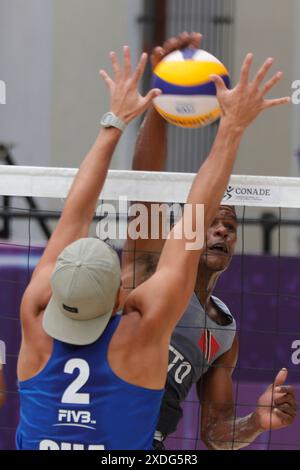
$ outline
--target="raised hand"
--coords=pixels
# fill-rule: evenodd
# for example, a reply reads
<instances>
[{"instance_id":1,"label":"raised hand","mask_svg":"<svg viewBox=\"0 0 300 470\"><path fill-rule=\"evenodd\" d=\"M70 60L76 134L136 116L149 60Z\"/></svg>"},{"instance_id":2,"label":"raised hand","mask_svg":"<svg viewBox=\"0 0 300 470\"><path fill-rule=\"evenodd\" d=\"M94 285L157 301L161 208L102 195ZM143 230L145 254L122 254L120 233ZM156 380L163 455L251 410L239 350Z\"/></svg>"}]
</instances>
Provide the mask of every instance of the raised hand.
<instances>
[{"instance_id":1,"label":"raised hand","mask_svg":"<svg viewBox=\"0 0 300 470\"><path fill-rule=\"evenodd\" d=\"M202 37L201 33L192 33L183 32L179 36L170 38L164 42L163 47L159 46L153 49L151 56L151 61L153 70L156 66L165 56L174 51L190 47L191 48L199 48L201 43Z\"/></svg>"},{"instance_id":2,"label":"raised hand","mask_svg":"<svg viewBox=\"0 0 300 470\"><path fill-rule=\"evenodd\" d=\"M110 54L114 75L114 81L105 70L100 70L100 75L105 82L110 92L111 102L111 111L124 122L128 123L133 119L144 112L149 106L154 98L162 92L158 89L152 89L145 97L141 96L138 90L138 86L147 62L147 54L143 53L134 72L132 74L130 51L128 46L124 46L123 50L124 60L123 69L119 63L115 52L111 52Z\"/></svg>"},{"instance_id":3,"label":"raised hand","mask_svg":"<svg viewBox=\"0 0 300 470\"><path fill-rule=\"evenodd\" d=\"M297 405L294 387L285 385L288 373L287 369L281 369L277 375L274 381L259 398L255 412L258 426L264 431L272 429L279 429L291 425L296 417L297 411Z\"/></svg>"},{"instance_id":4,"label":"raised hand","mask_svg":"<svg viewBox=\"0 0 300 470\"><path fill-rule=\"evenodd\" d=\"M268 72L273 65L274 59L270 58L267 59L257 73L253 81L249 79L250 70L253 60L253 54L247 54L242 67L239 83L233 89L229 90L220 76L212 74L211 78L215 83L217 90L217 96L222 112L222 119L226 119L229 123L241 130L245 130L258 116L261 112L272 107L289 103L291 100L290 96L277 99L266 99L265 96L281 79L283 74L279 71L269 80L264 84L262 84Z\"/></svg>"}]
</instances>

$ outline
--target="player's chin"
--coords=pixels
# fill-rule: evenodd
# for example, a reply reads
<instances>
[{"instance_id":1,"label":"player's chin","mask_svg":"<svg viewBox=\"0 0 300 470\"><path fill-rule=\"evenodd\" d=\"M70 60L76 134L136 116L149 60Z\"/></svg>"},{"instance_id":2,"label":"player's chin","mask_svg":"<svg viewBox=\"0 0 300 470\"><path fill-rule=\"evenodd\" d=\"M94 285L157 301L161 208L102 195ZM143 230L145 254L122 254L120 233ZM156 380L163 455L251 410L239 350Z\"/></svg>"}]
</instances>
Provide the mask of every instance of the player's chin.
<instances>
[{"instance_id":1,"label":"player's chin","mask_svg":"<svg viewBox=\"0 0 300 470\"><path fill-rule=\"evenodd\" d=\"M231 260L231 256L229 254L221 253L219 254L208 251L202 255L201 260L211 271L216 271L214 272L222 271L226 270L229 265Z\"/></svg>"}]
</instances>

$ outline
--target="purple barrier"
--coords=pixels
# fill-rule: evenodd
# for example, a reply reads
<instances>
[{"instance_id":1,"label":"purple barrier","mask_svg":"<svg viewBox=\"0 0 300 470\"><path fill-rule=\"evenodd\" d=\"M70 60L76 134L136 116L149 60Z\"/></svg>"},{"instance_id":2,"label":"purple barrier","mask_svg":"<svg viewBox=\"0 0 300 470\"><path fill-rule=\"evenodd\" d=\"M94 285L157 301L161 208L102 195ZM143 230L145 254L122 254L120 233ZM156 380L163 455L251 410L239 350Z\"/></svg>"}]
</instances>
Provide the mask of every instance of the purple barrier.
<instances>
[{"instance_id":1,"label":"purple barrier","mask_svg":"<svg viewBox=\"0 0 300 470\"><path fill-rule=\"evenodd\" d=\"M13 449L15 429L18 422L19 405L16 374L17 356L19 350L20 342L19 305L32 271L38 260L43 250L38 248L31 248L29 253L27 247L7 245L1 244L0 249L0 339L6 343L6 364L4 367L6 386L8 391L6 403L0 411L0 449Z\"/></svg>"},{"instance_id":2,"label":"purple barrier","mask_svg":"<svg viewBox=\"0 0 300 470\"><path fill-rule=\"evenodd\" d=\"M236 256L227 272L222 275L219 281L215 292L230 308L237 321L237 325L240 343L240 352L238 364L234 376L235 402L237 403L236 416L245 416L253 410L259 396L272 381L281 367L287 367L289 371L288 381L295 384L298 399L300 402L300 258L280 258L261 256ZM170 437L166 443L167 449L205 449L204 445L197 439L199 435L198 424L200 414L195 388L189 395L184 406L184 416L175 434ZM300 449L300 415L289 428L263 434L252 444L245 449L262 450L268 449L275 450Z\"/></svg>"},{"instance_id":3,"label":"purple barrier","mask_svg":"<svg viewBox=\"0 0 300 470\"><path fill-rule=\"evenodd\" d=\"M195 389L194 387L183 406L184 411L184 415L175 433L166 440L166 447L169 451L178 449L185 450L205 450L206 448L199 438L199 428L198 424L200 413L199 405L197 403L197 398ZM245 450L300 450L300 415L298 415L293 425L285 429L267 432L258 437L255 442L246 447ZM269 384L268 382L248 382L240 381L234 383L235 397L237 405L236 408L236 416L241 417L246 416L253 411L258 398L264 391ZM295 384L298 400L300 400L300 383Z\"/></svg>"},{"instance_id":4,"label":"purple barrier","mask_svg":"<svg viewBox=\"0 0 300 470\"><path fill-rule=\"evenodd\" d=\"M300 260L293 258L280 258L257 256L236 256L227 272L221 277L215 293L229 306L237 321L240 339L240 358L234 375L237 416L246 416L254 407L257 399L268 384L272 382L278 370L285 365L289 370L289 382L295 383L299 393L300 388ZM18 399L16 377L16 362L20 341L19 308L21 298L33 268L42 252L42 248L31 248L29 254L27 247L7 245L0 245L0 339L6 343L7 355L7 363L4 369L8 392L6 404L0 411L0 449L14 449L14 434L18 419ZM195 391L192 390L185 405L184 417L175 435L168 439L167 447L171 449L187 449L204 448L197 438L199 408ZM300 418L290 428L262 435L248 449L300 449ZM29 259L29 273L27 267Z\"/></svg>"}]
</instances>

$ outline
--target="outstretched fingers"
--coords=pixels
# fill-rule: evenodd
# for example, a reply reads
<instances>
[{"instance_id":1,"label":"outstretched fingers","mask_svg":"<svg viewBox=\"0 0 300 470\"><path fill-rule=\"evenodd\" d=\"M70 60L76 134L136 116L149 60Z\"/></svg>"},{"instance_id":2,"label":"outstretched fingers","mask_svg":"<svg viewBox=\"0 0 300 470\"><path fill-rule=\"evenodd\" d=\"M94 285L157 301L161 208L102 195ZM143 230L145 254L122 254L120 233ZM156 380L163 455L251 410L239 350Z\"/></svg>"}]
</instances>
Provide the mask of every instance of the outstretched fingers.
<instances>
[{"instance_id":1,"label":"outstretched fingers","mask_svg":"<svg viewBox=\"0 0 300 470\"><path fill-rule=\"evenodd\" d=\"M140 80L143 74L147 63L147 59L148 57L147 53L143 53L140 58L139 62L133 75L132 80L133 84L137 84Z\"/></svg>"},{"instance_id":2,"label":"outstretched fingers","mask_svg":"<svg viewBox=\"0 0 300 470\"><path fill-rule=\"evenodd\" d=\"M274 59L272 58L268 58L261 67L257 73L253 81L253 85L257 88L261 85L262 82L265 78L268 72L272 66L274 62Z\"/></svg>"},{"instance_id":3,"label":"outstretched fingers","mask_svg":"<svg viewBox=\"0 0 300 470\"><path fill-rule=\"evenodd\" d=\"M240 85L244 87L248 85L249 79L250 70L253 60L253 55L252 53L248 53L245 58L241 69L240 81Z\"/></svg>"},{"instance_id":4,"label":"outstretched fingers","mask_svg":"<svg viewBox=\"0 0 300 470\"><path fill-rule=\"evenodd\" d=\"M110 51L110 56L115 79L117 81L120 79L122 75L121 70L117 57L116 53L113 50L111 53Z\"/></svg>"},{"instance_id":5,"label":"outstretched fingers","mask_svg":"<svg viewBox=\"0 0 300 470\"><path fill-rule=\"evenodd\" d=\"M131 57L130 50L128 46L124 46L123 49L124 62L123 71L120 65L115 52L111 52L110 55L115 81L116 82L120 81L122 78L126 80L132 79L132 84L137 84L141 78L144 72L147 61L148 55L145 53L142 54L138 64L132 76L132 70ZM101 76L110 87L113 82L112 80L104 70L101 70Z\"/></svg>"},{"instance_id":6,"label":"outstretched fingers","mask_svg":"<svg viewBox=\"0 0 300 470\"><path fill-rule=\"evenodd\" d=\"M103 79L110 91L111 90L112 90L113 85L114 87L114 82L105 70L101 69L99 72L100 77Z\"/></svg>"},{"instance_id":7,"label":"outstretched fingers","mask_svg":"<svg viewBox=\"0 0 300 470\"><path fill-rule=\"evenodd\" d=\"M282 78L283 77L283 73L280 71L279 71L268 81L265 84L262 91L263 95L267 94Z\"/></svg>"},{"instance_id":8,"label":"outstretched fingers","mask_svg":"<svg viewBox=\"0 0 300 470\"><path fill-rule=\"evenodd\" d=\"M150 90L147 94L143 99L143 108L144 110L147 109L153 100L155 98L161 94L161 90L156 88L151 90Z\"/></svg>"},{"instance_id":9,"label":"outstretched fingers","mask_svg":"<svg viewBox=\"0 0 300 470\"><path fill-rule=\"evenodd\" d=\"M271 108L277 106L283 105L291 103L291 97L282 97L284 98L275 99L265 100L263 108L266 109Z\"/></svg>"},{"instance_id":10,"label":"outstretched fingers","mask_svg":"<svg viewBox=\"0 0 300 470\"><path fill-rule=\"evenodd\" d=\"M129 79L131 75L132 70L131 65L131 57L130 50L128 46L124 46L123 48L124 62L124 77L125 79Z\"/></svg>"},{"instance_id":11,"label":"outstretched fingers","mask_svg":"<svg viewBox=\"0 0 300 470\"><path fill-rule=\"evenodd\" d=\"M226 84L225 83L221 76L217 75L211 75L210 78L215 84L217 90L217 94L226 90L227 90Z\"/></svg>"}]
</instances>

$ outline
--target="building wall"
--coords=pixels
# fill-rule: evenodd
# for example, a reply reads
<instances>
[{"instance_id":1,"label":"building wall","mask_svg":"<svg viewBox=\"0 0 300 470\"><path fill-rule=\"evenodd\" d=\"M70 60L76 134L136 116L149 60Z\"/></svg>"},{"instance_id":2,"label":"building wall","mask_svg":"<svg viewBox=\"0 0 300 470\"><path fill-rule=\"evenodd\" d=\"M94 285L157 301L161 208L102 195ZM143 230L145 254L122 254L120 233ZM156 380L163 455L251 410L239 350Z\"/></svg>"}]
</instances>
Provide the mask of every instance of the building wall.
<instances>
[{"instance_id":1,"label":"building wall","mask_svg":"<svg viewBox=\"0 0 300 470\"><path fill-rule=\"evenodd\" d=\"M240 66L246 53L253 52L255 56L253 70L257 70L266 57L274 57L276 61L272 70L283 70L284 77L281 83L271 92L270 97L286 96L291 94L291 85L294 78L294 52L296 45L294 38L294 20L297 1L291 0L284 2L277 0L250 0L237 0L235 16L235 61L234 78L238 79ZM240 149L239 156L235 169L235 173L240 174L291 176L293 150L291 135L293 112L293 106L271 110L262 115L250 128L244 138Z\"/></svg>"},{"instance_id":2,"label":"building wall","mask_svg":"<svg viewBox=\"0 0 300 470\"><path fill-rule=\"evenodd\" d=\"M140 50L138 29L136 19L142 5L141 1L123 0L90 0L86 1L78 0L54 0L54 67L52 93L53 93L51 122L52 126L52 150L51 163L55 166L77 167L93 142L98 131L101 115L109 109L109 102L108 93L102 80L98 74L100 68L104 68L111 72L111 66L108 53L112 50L122 54L122 45L129 44L133 50L133 63L136 63L136 58ZM118 148L113 160L113 167L126 168L125 162L129 163L126 143L131 135L130 128Z\"/></svg>"},{"instance_id":3,"label":"building wall","mask_svg":"<svg viewBox=\"0 0 300 470\"><path fill-rule=\"evenodd\" d=\"M133 64L135 64L140 50L141 32L136 19L141 12L144 3L140 0L25 0L0 0L0 77L7 85L7 103L0 106L0 141L16 143L13 154L18 164L41 166L77 167L92 144L100 128L100 119L102 114L109 109L108 93L98 74L100 67L110 70L109 51L114 50L120 53L122 44L128 44L132 47ZM137 122L130 125L117 149L112 166L116 168L127 168L130 164ZM28 243L28 227L25 222L13 221L13 238L19 242ZM32 243L44 243L45 239L38 227L32 223ZM61 201L57 202L40 200L39 204L44 208L61 208ZM15 207L27 207L25 201L14 201Z\"/></svg>"},{"instance_id":4,"label":"building wall","mask_svg":"<svg viewBox=\"0 0 300 470\"><path fill-rule=\"evenodd\" d=\"M83 157L93 142L99 129L100 116L109 108L108 92L98 74L100 67L110 70L109 51L114 50L121 54L123 44L129 44L132 49L133 61L134 65L141 49L141 32L136 19L141 13L144 3L140 0L62 0L25 0L0 0L0 79L7 83L7 104L1 107L0 122L0 141L17 143L14 153L19 164L47 166L78 166ZM134 135L133 124L126 133L114 160L116 167L126 167L130 161L127 150Z\"/></svg>"},{"instance_id":5,"label":"building wall","mask_svg":"<svg viewBox=\"0 0 300 470\"><path fill-rule=\"evenodd\" d=\"M292 83L297 77L296 71L299 67L299 60L297 52L297 37L296 32L299 27L300 11L299 2L292 0L285 2L278 0L254 0L250 2L246 0L237 0L235 14L235 56L234 81L238 79L241 65L244 57L248 52L253 52L255 57L252 71L256 71L267 57L274 57L275 61L272 71L282 70L285 74L282 80L274 89L268 97L290 96L292 91L291 87ZM296 164L295 151L297 144L297 130L299 122L299 106L290 105L265 111L247 131L242 142L234 169L234 174L246 174L278 176L298 176L298 169ZM281 249L284 253L295 254L300 253L298 240L299 236L299 229L290 228L282 230ZM257 227L247 228L247 244L246 249L252 252L259 252L261 245L261 234ZM246 210L246 216L257 217L264 211L261 210ZM284 217L298 217L297 211L284 211ZM278 252L278 234L274 233L274 253ZM298 125L295 119L298 114ZM277 216L279 211L273 211ZM268 76L271 77L271 71Z\"/></svg>"},{"instance_id":6,"label":"building wall","mask_svg":"<svg viewBox=\"0 0 300 470\"><path fill-rule=\"evenodd\" d=\"M0 0L0 79L6 82L6 104L0 106L0 141L15 143L14 154L19 164L28 165L50 165L51 132L50 117L50 106L52 71L52 42L53 28L52 5L51 0L25 0Z\"/></svg>"}]
</instances>

